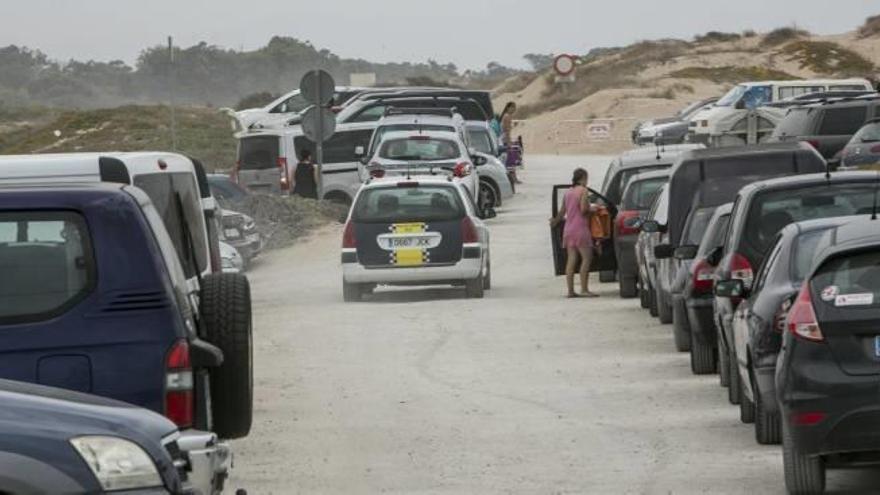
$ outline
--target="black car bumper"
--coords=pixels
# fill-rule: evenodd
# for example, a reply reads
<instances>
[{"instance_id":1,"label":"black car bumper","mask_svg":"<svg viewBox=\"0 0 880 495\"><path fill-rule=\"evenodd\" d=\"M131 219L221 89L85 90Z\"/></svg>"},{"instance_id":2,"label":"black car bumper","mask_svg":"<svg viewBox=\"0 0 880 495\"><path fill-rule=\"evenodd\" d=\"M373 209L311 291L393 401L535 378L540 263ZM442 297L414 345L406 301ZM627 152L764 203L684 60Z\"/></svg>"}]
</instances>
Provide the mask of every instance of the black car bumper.
<instances>
[{"instance_id":1,"label":"black car bumper","mask_svg":"<svg viewBox=\"0 0 880 495\"><path fill-rule=\"evenodd\" d=\"M684 299L688 318L692 334L703 344L717 345L717 334L714 317L713 301L711 297L692 297Z\"/></svg>"}]
</instances>

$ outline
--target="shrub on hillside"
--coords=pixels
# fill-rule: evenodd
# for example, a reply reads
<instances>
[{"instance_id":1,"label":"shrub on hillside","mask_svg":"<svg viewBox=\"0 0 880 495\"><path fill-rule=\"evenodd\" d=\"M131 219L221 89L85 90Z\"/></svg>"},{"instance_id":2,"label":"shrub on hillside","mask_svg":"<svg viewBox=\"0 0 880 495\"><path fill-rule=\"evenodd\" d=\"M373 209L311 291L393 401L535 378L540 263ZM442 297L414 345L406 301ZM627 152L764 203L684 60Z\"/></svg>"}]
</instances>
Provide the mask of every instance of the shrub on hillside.
<instances>
[{"instance_id":1,"label":"shrub on hillside","mask_svg":"<svg viewBox=\"0 0 880 495\"><path fill-rule=\"evenodd\" d=\"M784 28L779 28L767 33L762 41L762 45L766 47L771 47L780 45L784 43L810 35L810 32L792 27L786 27Z\"/></svg>"},{"instance_id":2,"label":"shrub on hillside","mask_svg":"<svg viewBox=\"0 0 880 495\"><path fill-rule=\"evenodd\" d=\"M715 31L711 31L701 35L696 35L693 40L697 43L715 43L736 41L742 38L742 35L735 33L728 33Z\"/></svg>"},{"instance_id":3,"label":"shrub on hillside","mask_svg":"<svg viewBox=\"0 0 880 495\"><path fill-rule=\"evenodd\" d=\"M863 38L875 36L880 35L880 15L878 15L867 18L865 23L859 30L859 36Z\"/></svg>"},{"instance_id":4,"label":"shrub on hillside","mask_svg":"<svg viewBox=\"0 0 880 495\"><path fill-rule=\"evenodd\" d=\"M672 78L691 79L703 79L718 83L736 83L749 81L772 80L790 80L797 79L795 76L779 70L756 66L745 67L731 66L719 66L715 67L689 67L674 71L668 75Z\"/></svg>"},{"instance_id":5,"label":"shrub on hillside","mask_svg":"<svg viewBox=\"0 0 880 495\"><path fill-rule=\"evenodd\" d=\"M855 76L865 77L873 73L876 69L875 65L869 60L857 53L832 42L802 40L785 46L779 52L786 55L790 61L799 61L801 69L808 69L819 74L844 77Z\"/></svg>"}]
</instances>

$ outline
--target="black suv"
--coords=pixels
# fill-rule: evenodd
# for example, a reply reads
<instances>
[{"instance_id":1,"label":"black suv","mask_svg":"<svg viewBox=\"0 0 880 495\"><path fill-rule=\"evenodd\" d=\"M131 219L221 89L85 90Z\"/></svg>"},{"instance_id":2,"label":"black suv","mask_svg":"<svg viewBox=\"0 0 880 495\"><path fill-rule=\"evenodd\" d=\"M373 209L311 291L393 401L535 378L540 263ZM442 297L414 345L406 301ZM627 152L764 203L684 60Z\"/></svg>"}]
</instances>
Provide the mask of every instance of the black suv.
<instances>
[{"instance_id":1,"label":"black suv","mask_svg":"<svg viewBox=\"0 0 880 495\"><path fill-rule=\"evenodd\" d=\"M875 95L834 100L789 109L785 117L776 127L770 140L783 142L790 141L803 141L812 145L828 160L834 159L845 146L853 135L868 121L880 115L880 95Z\"/></svg>"}]
</instances>

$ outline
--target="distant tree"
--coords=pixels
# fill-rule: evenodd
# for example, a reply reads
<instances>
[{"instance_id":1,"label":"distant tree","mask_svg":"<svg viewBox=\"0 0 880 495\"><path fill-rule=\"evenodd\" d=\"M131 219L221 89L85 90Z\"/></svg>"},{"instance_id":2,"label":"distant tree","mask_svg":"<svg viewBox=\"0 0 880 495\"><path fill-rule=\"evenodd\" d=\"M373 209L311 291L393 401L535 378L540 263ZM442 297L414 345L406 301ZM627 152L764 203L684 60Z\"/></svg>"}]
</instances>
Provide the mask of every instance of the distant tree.
<instances>
[{"instance_id":1,"label":"distant tree","mask_svg":"<svg viewBox=\"0 0 880 495\"><path fill-rule=\"evenodd\" d=\"M555 58L552 54L542 54L530 53L523 56L523 57L529 64L535 72L546 70L552 66Z\"/></svg>"}]
</instances>

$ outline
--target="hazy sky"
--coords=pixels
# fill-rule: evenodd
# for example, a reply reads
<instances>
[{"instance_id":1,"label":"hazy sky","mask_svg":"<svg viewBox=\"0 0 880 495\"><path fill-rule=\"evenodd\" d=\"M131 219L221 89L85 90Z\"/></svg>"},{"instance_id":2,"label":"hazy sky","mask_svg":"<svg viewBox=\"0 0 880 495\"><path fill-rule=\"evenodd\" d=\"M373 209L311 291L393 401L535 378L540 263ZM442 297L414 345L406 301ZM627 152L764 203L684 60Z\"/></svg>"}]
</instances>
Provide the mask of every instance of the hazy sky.
<instances>
[{"instance_id":1,"label":"hazy sky","mask_svg":"<svg viewBox=\"0 0 880 495\"><path fill-rule=\"evenodd\" d=\"M64 60L69 58L134 61L142 47L162 43L167 35L175 36L175 44L187 46L203 41L225 47L251 49L264 45L274 35L293 36L327 48L344 57L358 57L376 61L451 61L463 68L480 68L493 59L509 65L522 65L521 55L528 52L551 53L571 52L582 53L593 47L619 45L642 39L690 36L711 30L740 31L747 29L764 30L793 24L822 34L845 32L861 24L868 15L880 14L880 3L876 0L612 0L323 0L308 2L301 0L55 0L0 0L0 45L17 44L41 49L53 58Z\"/></svg>"}]
</instances>

